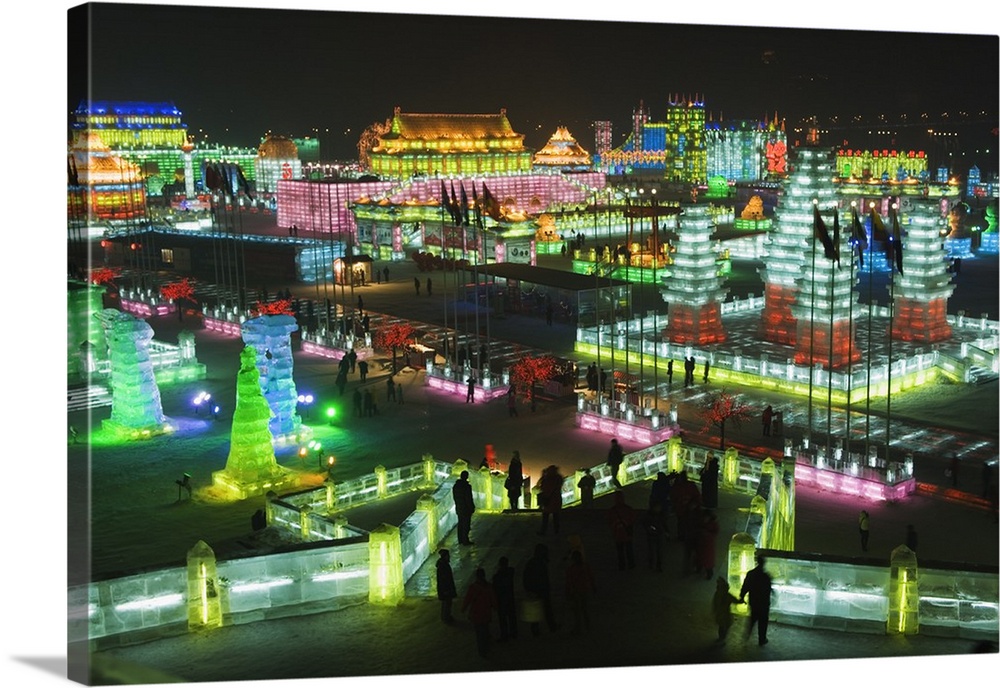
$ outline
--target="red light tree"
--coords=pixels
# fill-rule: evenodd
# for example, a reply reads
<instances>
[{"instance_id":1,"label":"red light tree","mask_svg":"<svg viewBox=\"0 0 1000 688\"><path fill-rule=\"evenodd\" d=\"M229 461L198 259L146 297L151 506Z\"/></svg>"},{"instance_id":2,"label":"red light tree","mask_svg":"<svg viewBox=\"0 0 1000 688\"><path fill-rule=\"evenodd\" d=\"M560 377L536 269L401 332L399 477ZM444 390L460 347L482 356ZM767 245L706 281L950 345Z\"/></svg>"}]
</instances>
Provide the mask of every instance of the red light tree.
<instances>
[{"instance_id":1,"label":"red light tree","mask_svg":"<svg viewBox=\"0 0 1000 688\"><path fill-rule=\"evenodd\" d=\"M742 423L750 418L753 412L753 407L741 400L738 396L723 390L711 396L703 405L699 413L705 422L700 432L706 432L713 426L718 427L720 431L720 450L725 450L725 429L727 421L732 421L739 427Z\"/></svg>"},{"instance_id":2,"label":"red light tree","mask_svg":"<svg viewBox=\"0 0 1000 688\"><path fill-rule=\"evenodd\" d=\"M253 317L264 315L294 315L291 305L291 300L287 299L279 299L272 302L265 303L257 302L255 307L250 310Z\"/></svg>"},{"instance_id":3,"label":"red light tree","mask_svg":"<svg viewBox=\"0 0 1000 688\"><path fill-rule=\"evenodd\" d=\"M173 282L165 284L160 287L160 297L177 302L178 317L181 321L183 318L183 305L179 302L186 301L195 304L194 293L194 289L186 277L178 282Z\"/></svg>"},{"instance_id":4,"label":"red light tree","mask_svg":"<svg viewBox=\"0 0 1000 688\"><path fill-rule=\"evenodd\" d=\"M115 286L114 281L118 276L116 272L108 268L102 268L91 271L90 280L93 284L113 287Z\"/></svg>"},{"instance_id":5,"label":"red light tree","mask_svg":"<svg viewBox=\"0 0 1000 688\"><path fill-rule=\"evenodd\" d=\"M533 411L535 406L535 397L534 388L536 383L546 381L553 378L558 373L555 359L550 356L532 356L528 355L521 358L513 364L510 370L510 378L515 389L515 393L521 394L525 399L531 403Z\"/></svg>"},{"instance_id":6,"label":"red light tree","mask_svg":"<svg viewBox=\"0 0 1000 688\"><path fill-rule=\"evenodd\" d=\"M413 338L415 331L414 327L407 323L397 323L381 328L374 333L373 342L375 348L383 350L392 350L392 373L396 373L396 364L397 348L406 346Z\"/></svg>"}]
</instances>

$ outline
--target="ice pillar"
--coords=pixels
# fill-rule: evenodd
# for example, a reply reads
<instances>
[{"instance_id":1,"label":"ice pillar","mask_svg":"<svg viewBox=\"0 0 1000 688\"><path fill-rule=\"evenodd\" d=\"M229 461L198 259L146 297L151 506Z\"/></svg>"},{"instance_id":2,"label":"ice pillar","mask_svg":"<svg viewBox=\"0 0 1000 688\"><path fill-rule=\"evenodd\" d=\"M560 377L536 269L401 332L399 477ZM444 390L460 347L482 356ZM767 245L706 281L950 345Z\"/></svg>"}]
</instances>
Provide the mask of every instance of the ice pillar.
<instances>
[{"instance_id":1,"label":"ice pillar","mask_svg":"<svg viewBox=\"0 0 1000 688\"><path fill-rule=\"evenodd\" d=\"M95 316L102 322L108 344L111 367L112 406L111 417L103 423L114 431L135 437L162 432L166 429L160 396L149 354L149 343L153 336L152 328L144 321L130 314L113 309L105 309Z\"/></svg>"},{"instance_id":2,"label":"ice pillar","mask_svg":"<svg viewBox=\"0 0 1000 688\"><path fill-rule=\"evenodd\" d=\"M299 430L301 419L297 414L297 394L293 376L293 362L290 335L299 328L294 317L287 315L263 315L245 321L242 325L242 336L245 343L255 348L257 355L256 365L260 371L260 387L273 415L269 423L272 433L276 436L294 434Z\"/></svg>"}]
</instances>

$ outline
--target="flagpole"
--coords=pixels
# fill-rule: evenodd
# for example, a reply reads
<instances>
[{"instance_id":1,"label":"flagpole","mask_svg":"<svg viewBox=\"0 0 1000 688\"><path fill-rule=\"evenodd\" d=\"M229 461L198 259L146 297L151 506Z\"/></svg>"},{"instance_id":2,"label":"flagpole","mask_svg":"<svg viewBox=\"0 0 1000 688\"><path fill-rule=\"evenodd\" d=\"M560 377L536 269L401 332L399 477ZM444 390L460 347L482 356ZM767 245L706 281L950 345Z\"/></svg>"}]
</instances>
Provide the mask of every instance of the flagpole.
<instances>
[{"instance_id":1,"label":"flagpole","mask_svg":"<svg viewBox=\"0 0 1000 688\"><path fill-rule=\"evenodd\" d=\"M873 294L873 274L874 270L873 259L873 249L875 229L874 221L875 203L870 202L870 215L871 233L868 240L869 264L869 288L867 354L866 395L865 458L866 462L870 454L871 396L872 348L872 324L874 299Z\"/></svg>"},{"instance_id":2,"label":"flagpole","mask_svg":"<svg viewBox=\"0 0 1000 688\"><path fill-rule=\"evenodd\" d=\"M893 224L892 233L888 235L890 245L893 249L893 255L890 259L889 312L889 323L887 333L888 340L887 345L888 352L887 375L886 416L885 440L886 444L886 462L890 461L891 391L892 369L893 361L892 357L893 341L892 331L894 314L894 278L896 270L895 259L895 252L898 250L894 243L901 240L897 235L898 226L897 207L896 203L891 203L890 210Z\"/></svg>"},{"instance_id":3,"label":"flagpole","mask_svg":"<svg viewBox=\"0 0 1000 688\"><path fill-rule=\"evenodd\" d=\"M819 215L818 210L818 199L813 199L814 211L814 223L812 239L811 279L810 320L810 342L808 366L809 370L808 399L807 409L808 417L808 436L811 440L813 432L813 415L812 411L813 403L815 324L814 320L815 302L816 241L818 230Z\"/></svg>"},{"instance_id":4,"label":"flagpole","mask_svg":"<svg viewBox=\"0 0 1000 688\"><path fill-rule=\"evenodd\" d=\"M828 340L828 377L827 422L826 454L828 461L832 456L832 381L834 362L833 342L834 338L834 272L832 261L831 265L829 285L830 317ZM837 213L835 208L834 213L834 246L838 263L839 265L839 227Z\"/></svg>"},{"instance_id":5,"label":"flagpole","mask_svg":"<svg viewBox=\"0 0 1000 688\"><path fill-rule=\"evenodd\" d=\"M853 311L855 280L855 249L857 238L856 228L858 223L856 212L856 201L852 201L851 248L851 275L850 279L851 291L849 303L849 329L847 375L847 389L845 431L845 451L849 458L851 445L851 406L853 375L853 350L854 332Z\"/></svg>"}]
</instances>

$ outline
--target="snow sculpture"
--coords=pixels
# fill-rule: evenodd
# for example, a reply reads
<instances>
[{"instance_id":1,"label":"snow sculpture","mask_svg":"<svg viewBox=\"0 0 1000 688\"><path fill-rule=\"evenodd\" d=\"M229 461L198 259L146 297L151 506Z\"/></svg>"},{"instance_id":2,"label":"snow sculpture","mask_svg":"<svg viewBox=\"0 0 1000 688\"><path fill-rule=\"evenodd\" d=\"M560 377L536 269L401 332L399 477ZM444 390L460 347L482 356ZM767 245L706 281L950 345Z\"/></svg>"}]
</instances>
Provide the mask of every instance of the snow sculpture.
<instances>
[{"instance_id":1,"label":"snow sculpture","mask_svg":"<svg viewBox=\"0 0 1000 688\"><path fill-rule=\"evenodd\" d=\"M256 365L260 371L260 388L274 416L270 419L270 429L275 436L292 435L297 433L301 425L301 419L297 414L297 393L292 374L293 362L290 334L298 329L295 318L289 315L262 315L245 321L242 325L242 336L245 343L255 348L257 355Z\"/></svg>"},{"instance_id":2,"label":"snow sculpture","mask_svg":"<svg viewBox=\"0 0 1000 688\"><path fill-rule=\"evenodd\" d=\"M138 438L169 431L162 410L160 395L149 354L149 344L154 334L148 323L130 314L113 309L104 309L95 315L103 326L108 347L111 367L112 411L110 419L104 421L104 427L122 435Z\"/></svg>"},{"instance_id":3,"label":"snow sculpture","mask_svg":"<svg viewBox=\"0 0 1000 688\"><path fill-rule=\"evenodd\" d=\"M269 426L272 413L261 389L260 374L256 364L257 352L253 346L245 346L240 355L240 369L237 375L236 401L232 424L230 449L225 469L213 473L213 484L224 488L241 499L290 486L296 481L291 472L277 464L273 446L273 436Z\"/></svg>"}]
</instances>

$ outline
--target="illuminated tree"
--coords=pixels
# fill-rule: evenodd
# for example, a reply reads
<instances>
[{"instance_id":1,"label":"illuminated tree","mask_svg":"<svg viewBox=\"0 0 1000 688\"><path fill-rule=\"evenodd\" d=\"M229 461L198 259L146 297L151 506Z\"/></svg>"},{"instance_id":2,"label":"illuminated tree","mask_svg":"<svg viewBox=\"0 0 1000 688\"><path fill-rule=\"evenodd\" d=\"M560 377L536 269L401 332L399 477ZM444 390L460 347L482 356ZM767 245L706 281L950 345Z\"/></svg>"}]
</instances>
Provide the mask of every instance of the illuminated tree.
<instances>
[{"instance_id":1,"label":"illuminated tree","mask_svg":"<svg viewBox=\"0 0 1000 688\"><path fill-rule=\"evenodd\" d=\"M534 411L535 402L534 387L536 383L546 381L555 377L558 371L555 359L550 356L533 356L527 355L517 360L510 368L510 378L516 392L530 402Z\"/></svg>"},{"instance_id":2,"label":"illuminated tree","mask_svg":"<svg viewBox=\"0 0 1000 688\"><path fill-rule=\"evenodd\" d=\"M743 402L739 396L731 394L725 390L721 390L710 397L703 405L699 412L699 414L705 422L700 432L706 432L713 426L720 429L720 450L725 450L725 430L727 421L732 421L739 427L742 423L750 418L754 410L752 406Z\"/></svg>"},{"instance_id":3,"label":"illuminated tree","mask_svg":"<svg viewBox=\"0 0 1000 688\"><path fill-rule=\"evenodd\" d=\"M415 330L412 325L405 323L394 323L394 324L381 328L375 332L373 339L374 346L380 350L392 350L392 369L393 375L396 371L396 362L397 348L407 346L414 337Z\"/></svg>"},{"instance_id":4,"label":"illuminated tree","mask_svg":"<svg viewBox=\"0 0 1000 688\"><path fill-rule=\"evenodd\" d=\"M252 316L257 317L263 315L294 315L291 305L291 300L287 299L281 299L266 303L257 302L255 307L251 309Z\"/></svg>"},{"instance_id":5,"label":"illuminated tree","mask_svg":"<svg viewBox=\"0 0 1000 688\"><path fill-rule=\"evenodd\" d=\"M90 278L91 282L97 285L108 286L115 287L114 281L117 279L118 275L114 270L107 268L99 268L91 272Z\"/></svg>"},{"instance_id":6,"label":"illuminated tree","mask_svg":"<svg viewBox=\"0 0 1000 688\"><path fill-rule=\"evenodd\" d=\"M361 135L358 142L358 147L359 161L363 169L370 170L370 155L372 151L377 144L380 137L388 133L391 129L392 121L388 119L383 123L374 123L364 130Z\"/></svg>"},{"instance_id":7,"label":"illuminated tree","mask_svg":"<svg viewBox=\"0 0 1000 688\"><path fill-rule=\"evenodd\" d=\"M179 301L187 301L195 305L194 290L188 279L184 277L181 281L164 284L160 289L161 297L178 302L178 316L181 321L183 318L183 308Z\"/></svg>"}]
</instances>

